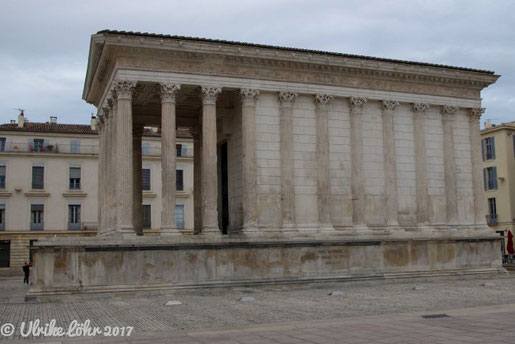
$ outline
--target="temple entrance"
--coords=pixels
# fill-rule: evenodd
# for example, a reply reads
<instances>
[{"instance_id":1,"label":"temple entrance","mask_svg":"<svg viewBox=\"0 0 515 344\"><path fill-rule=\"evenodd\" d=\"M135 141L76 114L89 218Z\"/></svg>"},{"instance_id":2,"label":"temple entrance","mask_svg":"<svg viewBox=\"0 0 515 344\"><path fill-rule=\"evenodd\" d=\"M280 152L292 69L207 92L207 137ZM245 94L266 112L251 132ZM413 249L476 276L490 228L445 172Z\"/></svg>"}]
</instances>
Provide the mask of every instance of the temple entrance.
<instances>
[{"instance_id":1,"label":"temple entrance","mask_svg":"<svg viewBox=\"0 0 515 344\"><path fill-rule=\"evenodd\" d=\"M220 207L219 211L220 215L219 217L220 221L219 226L223 234L228 234L229 218L229 202L228 179L228 149L227 140L220 144L219 158L220 156L219 172L220 180L219 178L220 186Z\"/></svg>"}]
</instances>

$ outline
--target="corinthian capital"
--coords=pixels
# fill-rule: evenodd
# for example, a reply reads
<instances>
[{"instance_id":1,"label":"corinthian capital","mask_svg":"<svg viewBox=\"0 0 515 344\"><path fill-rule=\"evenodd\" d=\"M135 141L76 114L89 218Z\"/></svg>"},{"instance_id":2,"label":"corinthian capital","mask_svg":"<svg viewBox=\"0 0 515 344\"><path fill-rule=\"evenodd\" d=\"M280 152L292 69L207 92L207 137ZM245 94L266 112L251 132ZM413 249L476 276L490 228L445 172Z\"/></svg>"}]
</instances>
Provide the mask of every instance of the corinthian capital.
<instances>
[{"instance_id":1,"label":"corinthian capital","mask_svg":"<svg viewBox=\"0 0 515 344\"><path fill-rule=\"evenodd\" d=\"M180 85L174 84L170 82L165 82L167 83L160 83L160 93L162 101L163 102L175 102L176 96L176 95L180 89Z\"/></svg>"},{"instance_id":2,"label":"corinthian capital","mask_svg":"<svg viewBox=\"0 0 515 344\"><path fill-rule=\"evenodd\" d=\"M359 97L351 97L350 100L351 107L357 109L361 109L366 102L368 101L367 98Z\"/></svg>"},{"instance_id":3,"label":"corinthian capital","mask_svg":"<svg viewBox=\"0 0 515 344\"><path fill-rule=\"evenodd\" d=\"M397 106L399 105L399 102L396 100L384 100L382 101L383 109L389 111L394 111Z\"/></svg>"},{"instance_id":4,"label":"corinthian capital","mask_svg":"<svg viewBox=\"0 0 515 344\"><path fill-rule=\"evenodd\" d=\"M327 107L328 105L334 98L333 96L325 94L315 94L315 101L317 106L320 107Z\"/></svg>"},{"instance_id":5,"label":"corinthian capital","mask_svg":"<svg viewBox=\"0 0 515 344\"><path fill-rule=\"evenodd\" d=\"M470 109L469 120L475 122L480 120L481 115L485 112L485 108L472 108Z\"/></svg>"},{"instance_id":6,"label":"corinthian capital","mask_svg":"<svg viewBox=\"0 0 515 344\"><path fill-rule=\"evenodd\" d=\"M260 91L256 89L252 89L244 88L240 90L242 105L245 106L254 106L256 102L257 98L260 93Z\"/></svg>"},{"instance_id":7,"label":"corinthian capital","mask_svg":"<svg viewBox=\"0 0 515 344\"><path fill-rule=\"evenodd\" d=\"M118 99L132 99L132 96L135 88L137 84L137 82L128 80L119 80L114 82L113 90L116 92L116 95Z\"/></svg>"},{"instance_id":8,"label":"corinthian capital","mask_svg":"<svg viewBox=\"0 0 515 344\"><path fill-rule=\"evenodd\" d=\"M458 107L455 106L445 105L441 107L442 118L445 120L450 120L454 119L454 116L457 111L458 111Z\"/></svg>"},{"instance_id":9,"label":"corinthian capital","mask_svg":"<svg viewBox=\"0 0 515 344\"><path fill-rule=\"evenodd\" d=\"M293 104L298 96L298 93L296 92L292 92L280 91L278 97L279 101L281 104L282 105L293 105Z\"/></svg>"},{"instance_id":10,"label":"corinthian capital","mask_svg":"<svg viewBox=\"0 0 515 344\"><path fill-rule=\"evenodd\" d=\"M212 104L212 105L216 104L216 101L218 96L222 91L222 89L218 87L210 86L202 86L201 88L201 92L203 104Z\"/></svg>"},{"instance_id":11,"label":"corinthian capital","mask_svg":"<svg viewBox=\"0 0 515 344\"><path fill-rule=\"evenodd\" d=\"M425 103L413 103L413 111L416 113L422 113L426 112L429 108L429 104Z\"/></svg>"}]
</instances>

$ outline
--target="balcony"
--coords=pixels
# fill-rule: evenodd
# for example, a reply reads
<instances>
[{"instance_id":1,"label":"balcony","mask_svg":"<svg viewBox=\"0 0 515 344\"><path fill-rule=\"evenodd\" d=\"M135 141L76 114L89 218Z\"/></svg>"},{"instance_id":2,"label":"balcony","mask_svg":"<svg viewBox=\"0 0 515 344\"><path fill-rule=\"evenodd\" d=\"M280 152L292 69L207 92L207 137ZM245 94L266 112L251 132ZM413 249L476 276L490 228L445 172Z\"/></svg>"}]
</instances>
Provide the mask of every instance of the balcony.
<instances>
[{"instance_id":1,"label":"balcony","mask_svg":"<svg viewBox=\"0 0 515 344\"><path fill-rule=\"evenodd\" d=\"M2 146L0 146L0 152L17 153L27 153L50 154L98 154L98 145L78 145L74 144L52 143L45 143L41 144L37 143L32 144L24 143L9 142Z\"/></svg>"},{"instance_id":2,"label":"balcony","mask_svg":"<svg viewBox=\"0 0 515 344\"><path fill-rule=\"evenodd\" d=\"M498 215L496 214L489 214L491 215L486 215L486 220L488 225L497 225L498 223Z\"/></svg>"}]
</instances>

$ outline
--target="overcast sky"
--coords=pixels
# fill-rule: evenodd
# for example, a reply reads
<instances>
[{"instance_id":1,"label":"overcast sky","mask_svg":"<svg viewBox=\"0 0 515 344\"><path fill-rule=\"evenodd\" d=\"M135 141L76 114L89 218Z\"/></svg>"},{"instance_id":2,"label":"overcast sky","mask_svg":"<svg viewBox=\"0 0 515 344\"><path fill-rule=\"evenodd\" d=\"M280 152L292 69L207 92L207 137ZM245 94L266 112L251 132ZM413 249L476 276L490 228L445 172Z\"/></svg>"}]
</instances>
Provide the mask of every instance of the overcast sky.
<instances>
[{"instance_id":1,"label":"overcast sky","mask_svg":"<svg viewBox=\"0 0 515 344\"><path fill-rule=\"evenodd\" d=\"M24 108L27 117L32 121L48 121L49 116L58 116L58 122L87 123L96 109L81 99L88 55L90 36L100 30L107 29L171 34L287 46L443 64L491 70L502 76L497 83L482 91L483 107L488 108L482 120L489 118L495 123L515 120L515 1L438 1L365 1L321 1L317 0L273 1L214 1L155 1L151 0L89 1L21 1L0 0L0 122L4 123L17 117L17 108Z\"/></svg>"}]
</instances>

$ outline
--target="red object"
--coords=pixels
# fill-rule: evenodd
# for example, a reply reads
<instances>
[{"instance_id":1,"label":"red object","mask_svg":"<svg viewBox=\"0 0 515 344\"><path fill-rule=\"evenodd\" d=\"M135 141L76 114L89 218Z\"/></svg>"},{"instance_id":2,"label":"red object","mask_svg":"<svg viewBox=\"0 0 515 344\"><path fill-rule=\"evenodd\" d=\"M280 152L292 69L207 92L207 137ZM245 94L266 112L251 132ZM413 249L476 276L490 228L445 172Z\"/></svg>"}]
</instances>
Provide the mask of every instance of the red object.
<instances>
[{"instance_id":1,"label":"red object","mask_svg":"<svg viewBox=\"0 0 515 344\"><path fill-rule=\"evenodd\" d=\"M509 232L508 230L508 235L507 250L509 254L513 255L515 252L513 242L513 235L510 230Z\"/></svg>"}]
</instances>

